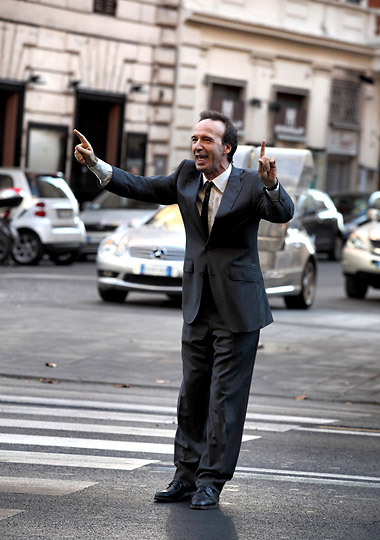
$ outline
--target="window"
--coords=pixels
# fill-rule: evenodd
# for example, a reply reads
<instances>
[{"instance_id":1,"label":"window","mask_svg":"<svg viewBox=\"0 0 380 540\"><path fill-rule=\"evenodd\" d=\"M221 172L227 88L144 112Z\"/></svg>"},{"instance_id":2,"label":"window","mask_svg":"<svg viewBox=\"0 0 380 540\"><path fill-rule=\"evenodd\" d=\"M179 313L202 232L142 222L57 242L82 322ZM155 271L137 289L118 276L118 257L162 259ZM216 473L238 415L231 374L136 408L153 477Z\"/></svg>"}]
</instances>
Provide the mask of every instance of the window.
<instances>
[{"instance_id":1,"label":"window","mask_svg":"<svg viewBox=\"0 0 380 540\"><path fill-rule=\"evenodd\" d=\"M7 175L0 175L0 189L9 188L9 187L13 187L13 182L11 177Z\"/></svg>"},{"instance_id":2,"label":"window","mask_svg":"<svg viewBox=\"0 0 380 540\"><path fill-rule=\"evenodd\" d=\"M276 92L276 101L269 104L269 109L273 111L274 115L274 135L276 139L296 141L298 140L303 141L306 135L306 123L307 95L299 94L294 94L281 91Z\"/></svg>"},{"instance_id":3,"label":"window","mask_svg":"<svg viewBox=\"0 0 380 540\"><path fill-rule=\"evenodd\" d=\"M359 125L360 84L353 81L341 80L333 80L332 85L330 112L330 119L332 123L344 126L350 126L354 127Z\"/></svg>"},{"instance_id":4,"label":"window","mask_svg":"<svg viewBox=\"0 0 380 540\"><path fill-rule=\"evenodd\" d=\"M63 185L64 180L60 178L56 178L52 176L37 176L33 177L30 174L29 180L31 187L32 194L37 197L46 198L69 198L66 190L64 184Z\"/></svg>"},{"instance_id":5,"label":"window","mask_svg":"<svg viewBox=\"0 0 380 540\"><path fill-rule=\"evenodd\" d=\"M226 84L212 83L211 92L210 108L222 113L230 118L233 122L237 130L242 130L244 126L244 114L245 110L244 107L243 94L244 88L240 86Z\"/></svg>"},{"instance_id":6,"label":"window","mask_svg":"<svg viewBox=\"0 0 380 540\"><path fill-rule=\"evenodd\" d=\"M67 135L67 129L65 126L29 123L28 128L27 157L27 168L32 171L51 172L64 171L66 155Z\"/></svg>"},{"instance_id":7,"label":"window","mask_svg":"<svg viewBox=\"0 0 380 540\"><path fill-rule=\"evenodd\" d=\"M143 133L131 133L133 132L127 134L126 155L125 157L126 161L125 169L135 174L142 175L144 174L145 166L146 151L147 141L147 135Z\"/></svg>"},{"instance_id":8,"label":"window","mask_svg":"<svg viewBox=\"0 0 380 540\"><path fill-rule=\"evenodd\" d=\"M116 14L116 4L117 4L116 0L94 0L94 12L97 13L101 13L106 15L115 16Z\"/></svg>"}]
</instances>

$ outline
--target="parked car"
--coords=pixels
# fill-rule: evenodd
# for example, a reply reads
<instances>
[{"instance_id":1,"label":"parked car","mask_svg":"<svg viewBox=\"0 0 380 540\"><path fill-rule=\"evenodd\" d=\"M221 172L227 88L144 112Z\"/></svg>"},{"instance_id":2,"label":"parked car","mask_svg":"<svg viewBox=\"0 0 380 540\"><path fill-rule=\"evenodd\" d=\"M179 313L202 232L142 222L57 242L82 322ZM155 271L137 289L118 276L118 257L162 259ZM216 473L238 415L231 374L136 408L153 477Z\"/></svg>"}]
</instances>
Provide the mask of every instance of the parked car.
<instances>
[{"instance_id":1,"label":"parked car","mask_svg":"<svg viewBox=\"0 0 380 540\"><path fill-rule=\"evenodd\" d=\"M162 208L144 224L133 229L125 225L120 226L115 232L101 241L97 256L98 291L103 300L113 302L123 302L130 291L162 293L179 302L181 299L183 266L185 251L185 232L178 205L171 205ZM268 296L282 296L288 308L306 309L312 305L315 297L316 287L317 263L314 246L306 232L293 224L274 224L261 220L259 230L258 240L261 267Z\"/></svg>"},{"instance_id":2,"label":"parked car","mask_svg":"<svg viewBox=\"0 0 380 540\"><path fill-rule=\"evenodd\" d=\"M108 234L116 230L119 225L126 222L131 226L136 226L143 222L149 217L155 213L159 206L158 204L141 202L119 196L103 190L92 202L87 203L80 216L85 225L86 233L86 242L82 250L82 255L95 255L102 239Z\"/></svg>"},{"instance_id":3,"label":"parked car","mask_svg":"<svg viewBox=\"0 0 380 540\"><path fill-rule=\"evenodd\" d=\"M348 297L363 299L367 292L369 286L380 289L380 191L373 193L369 200L369 207L367 211L368 222L356 228L349 237L343 249L341 263L344 276L346 293Z\"/></svg>"},{"instance_id":4,"label":"parked car","mask_svg":"<svg viewBox=\"0 0 380 540\"><path fill-rule=\"evenodd\" d=\"M338 211L342 214L343 218L345 224L363 215L366 220L366 212L368 204L368 200L372 192L339 192L341 193L329 194L336 207Z\"/></svg>"},{"instance_id":5,"label":"parked car","mask_svg":"<svg viewBox=\"0 0 380 540\"><path fill-rule=\"evenodd\" d=\"M337 210L330 196L320 190L300 188L295 193L295 219L299 220L300 224L315 240L315 244L317 252L322 253L327 253L329 260L339 260L341 256L341 252L344 241L344 226L343 217Z\"/></svg>"},{"instance_id":6,"label":"parked car","mask_svg":"<svg viewBox=\"0 0 380 540\"><path fill-rule=\"evenodd\" d=\"M317 252L322 253L327 253L330 260L339 260L343 243L344 227L343 216L337 210L329 195L319 190L311 189L314 179L314 165L312 153L307 149L303 149L268 147L265 151L267 155L275 158L279 177L282 184L295 201L295 219L298 227L303 228L314 238ZM246 145L239 146L234 157L234 164L239 167L257 169L260 152L260 148Z\"/></svg>"},{"instance_id":7,"label":"parked car","mask_svg":"<svg viewBox=\"0 0 380 540\"><path fill-rule=\"evenodd\" d=\"M0 188L13 187L22 189L25 193L24 199L13 219L13 224L16 228L19 236L18 241L13 244L12 255L17 263L26 265L37 264L46 252L56 264L70 264L78 257L85 240L85 231L83 223L80 218L78 202L61 173L50 174L27 172L18 168L9 168L1 167L0 172Z\"/></svg>"},{"instance_id":8,"label":"parked car","mask_svg":"<svg viewBox=\"0 0 380 540\"><path fill-rule=\"evenodd\" d=\"M359 226L369 222L367 211L370 205L369 200L371 196L371 192L356 192L354 193L346 193L333 195L331 196L338 209L342 213L344 221L344 227L343 240L346 242L351 233Z\"/></svg>"}]
</instances>

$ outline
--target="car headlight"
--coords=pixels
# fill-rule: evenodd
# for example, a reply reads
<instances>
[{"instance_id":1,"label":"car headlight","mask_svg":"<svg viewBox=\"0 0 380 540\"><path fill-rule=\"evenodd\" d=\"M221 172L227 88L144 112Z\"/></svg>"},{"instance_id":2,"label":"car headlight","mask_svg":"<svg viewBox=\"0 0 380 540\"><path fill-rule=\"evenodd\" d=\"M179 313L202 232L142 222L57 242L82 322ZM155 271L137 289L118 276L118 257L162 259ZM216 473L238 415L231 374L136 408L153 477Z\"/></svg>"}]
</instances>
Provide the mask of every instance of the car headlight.
<instances>
[{"instance_id":1,"label":"car headlight","mask_svg":"<svg viewBox=\"0 0 380 540\"><path fill-rule=\"evenodd\" d=\"M109 255L113 255L116 251L117 247L117 244L114 239L110 237L105 237L100 243L98 250L99 253L105 256Z\"/></svg>"},{"instance_id":2,"label":"car headlight","mask_svg":"<svg viewBox=\"0 0 380 540\"><path fill-rule=\"evenodd\" d=\"M115 251L115 255L117 256L121 256L125 254L128 250L128 241L127 236L122 236L119 240Z\"/></svg>"},{"instance_id":3,"label":"car headlight","mask_svg":"<svg viewBox=\"0 0 380 540\"><path fill-rule=\"evenodd\" d=\"M368 248L367 244L364 239L355 233L354 233L352 234L351 234L347 241L347 247L356 249L360 249L364 250Z\"/></svg>"}]
</instances>

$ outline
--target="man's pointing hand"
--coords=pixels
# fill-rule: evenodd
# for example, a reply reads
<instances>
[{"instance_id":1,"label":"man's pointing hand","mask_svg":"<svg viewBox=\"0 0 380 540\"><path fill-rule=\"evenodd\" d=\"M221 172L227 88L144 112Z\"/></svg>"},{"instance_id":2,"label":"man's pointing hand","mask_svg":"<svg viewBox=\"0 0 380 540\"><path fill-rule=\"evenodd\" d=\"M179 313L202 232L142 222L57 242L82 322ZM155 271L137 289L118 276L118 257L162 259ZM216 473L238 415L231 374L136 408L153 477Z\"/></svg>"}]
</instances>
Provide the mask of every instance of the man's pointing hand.
<instances>
[{"instance_id":1,"label":"man's pointing hand","mask_svg":"<svg viewBox=\"0 0 380 540\"><path fill-rule=\"evenodd\" d=\"M264 139L261 144L260 157L258 161L258 173L263 183L266 188L271 188L275 186L277 181L276 176L276 165L275 158L265 156L265 148L266 142Z\"/></svg>"},{"instance_id":2,"label":"man's pointing hand","mask_svg":"<svg viewBox=\"0 0 380 540\"><path fill-rule=\"evenodd\" d=\"M76 145L75 148L74 155L76 159L79 163L87 166L92 167L96 164L98 160L95 154L91 145L87 140L84 135L79 132L78 130L74 129L74 134L81 140L80 144Z\"/></svg>"}]
</instances>

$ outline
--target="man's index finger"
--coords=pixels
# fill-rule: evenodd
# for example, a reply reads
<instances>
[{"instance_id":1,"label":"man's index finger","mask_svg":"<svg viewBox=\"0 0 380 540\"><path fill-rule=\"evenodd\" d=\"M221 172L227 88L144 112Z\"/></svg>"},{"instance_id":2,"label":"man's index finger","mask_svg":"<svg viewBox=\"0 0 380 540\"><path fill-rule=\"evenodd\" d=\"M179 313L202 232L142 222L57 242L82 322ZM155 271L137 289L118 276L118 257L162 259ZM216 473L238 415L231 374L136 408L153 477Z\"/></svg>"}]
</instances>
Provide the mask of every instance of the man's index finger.
<instances>
[{"instance_id":1,"label":"man's index finger","mask_svg":"<svg viewBox=\"0 0 380 540\"><path fill-rule=\"evenodd\" d=\"M81 141L81 143L89 144L88 143L88 142L84 135L77 130L75 128L74 132L78 137Z\"/></svg>"},{"instance_id":2,"label":"man's index finger","mask_svg":"<svg viewBox=\"0 0 380 540\"><path fill-rule=\"evenodd\" d=\"M265 153L265 150L266 142L264 139L261 144L260 157L260 158L264 157Z\"/></svg>"}]
</instances>

